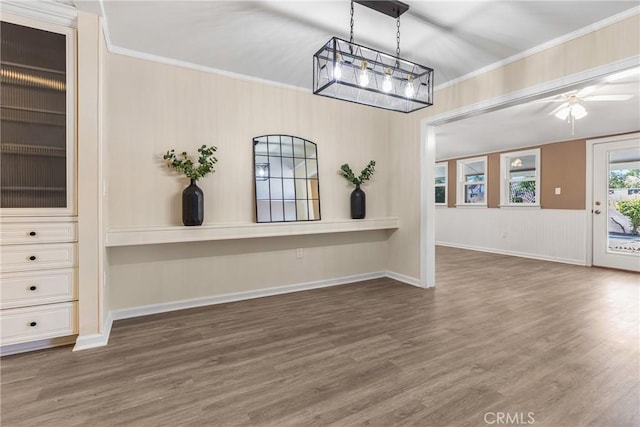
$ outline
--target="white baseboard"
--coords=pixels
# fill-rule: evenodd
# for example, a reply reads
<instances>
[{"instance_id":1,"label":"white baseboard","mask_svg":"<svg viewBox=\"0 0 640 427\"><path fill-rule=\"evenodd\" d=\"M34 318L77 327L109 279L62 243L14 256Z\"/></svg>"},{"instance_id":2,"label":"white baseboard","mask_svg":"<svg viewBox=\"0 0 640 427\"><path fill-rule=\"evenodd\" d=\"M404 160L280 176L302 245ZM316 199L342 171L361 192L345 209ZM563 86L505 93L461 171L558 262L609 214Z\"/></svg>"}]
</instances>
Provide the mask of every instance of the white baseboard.
<instances>
[{"instance_id":1,"label":"white baseboard","mask_svg":"<svg viewBox=\"0 0 640 427\"><path fill-rule=\"evenodd\" d=\"M390 278L413 286L425 289L420 279L405 275L391 271L386 271L385 275Z\"/></svg>"},{"instance_id":2,"label":"white baseboard","mask_svg":"<svg viewBox=\"0 0 640 427\"><path fill-rule=\"evenodd\" d=\"M107 345L113 321L173 311L245 300L290 293L341 285L362 281L386 277L414 286L421 287L420 280L412 277L389 271L376 272L361 274L284 286L199 298L133 307L109 312L102 333L78 337L73 352Z\"/></svg>"},{"instance_id":3,"label":"white baseboard","mask_svg":"<svg viewBox=\"0 0 640 427\"><path fill-rule=\"evenodd\" d=\"M27 352L34 351L72 344L76 341L75 334L74 336L46 339L24 343L7 345L0 348L0 356L7 356Z\"/></svg>"},{"instance_id":4,"label":"white baseboard","mask_svg":"<svg viewBox=\"0 0 640 427\"><path fill-rule=\"evenodd\" d=\"M377 272L354 275L284 286L227 294L163 303L142 306L117 310L112 312L113 320L118 320L160 313L205 306L239 301L283 294L328 287L346 284L360 281L386 277L386 271Z\"/></svg>"},{"instance_id":5,"label":"white baseboard","mask_svg":"<svg viewBox=\"0 0 640 427\"><path fill-rule=\"evenodd\" d=\"M99 347L107 345L109 338L113 322L112 312L108 312L107 316L103 325L102 332L97 334L85 335L86 336L81 335L77 337L73 351L85 350L87 349Z\"/></svg>"},{"instance_id":6,"label":"white baseboard","mask_svg":"<svg viewBox=\"0 0 640 427\"><path fill-rule=\"evenodd\" d=\"M439 246L478 251L503 255L513 256L532 259L562 263L583 266L587 266L585 260L561 258L556 257L544 256L514 251L504 250L468 245L458 244L436 241L436 245Z\"/></svg>"}]
</instances>

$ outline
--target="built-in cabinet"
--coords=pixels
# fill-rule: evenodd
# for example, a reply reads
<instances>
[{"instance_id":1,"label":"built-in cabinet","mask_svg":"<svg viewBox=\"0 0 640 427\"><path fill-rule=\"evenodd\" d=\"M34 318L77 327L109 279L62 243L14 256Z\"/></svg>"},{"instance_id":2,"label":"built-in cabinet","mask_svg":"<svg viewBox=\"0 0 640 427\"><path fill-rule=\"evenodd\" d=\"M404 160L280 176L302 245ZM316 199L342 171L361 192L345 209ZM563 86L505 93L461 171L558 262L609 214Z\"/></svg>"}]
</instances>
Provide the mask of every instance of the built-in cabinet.
<instances>
[{"instance_id":1,"label":"built-in cabinet","mask_svg":"<svg viewBox=\"0 0 640 427\"><path fill-rule=\"evenodd\" d=\"M0 75L2 87L0 94L0 276L1 285L0 300L1 346L5 346L74 335L78 332L77 309L78 290L77 273L76 158L75 119L75 31L70 28L3 14L1 25Z\"/></svg>"}]
</instances>

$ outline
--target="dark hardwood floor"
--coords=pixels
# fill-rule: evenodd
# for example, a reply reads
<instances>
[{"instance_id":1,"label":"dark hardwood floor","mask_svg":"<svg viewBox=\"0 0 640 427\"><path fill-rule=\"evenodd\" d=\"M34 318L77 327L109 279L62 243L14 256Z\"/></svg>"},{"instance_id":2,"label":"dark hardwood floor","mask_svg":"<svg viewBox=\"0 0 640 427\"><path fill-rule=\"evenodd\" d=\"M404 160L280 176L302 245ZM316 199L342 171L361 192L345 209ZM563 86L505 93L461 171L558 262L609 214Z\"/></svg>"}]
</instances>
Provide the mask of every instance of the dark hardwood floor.
<instances>
[{"instance_id":1,"label":"dark hardwood floor","mask_svg":"<svg viewBox=\"0 0 640 427\"><path fill-rule=\"evenodd\" d=\"M640 282L638 274L502 256L440 247L438 251L437 289L424 290L384 279L115 322L108 347L72 353L69 347L5 357L1 362L1 426L106 426L253 425L268 426L350 425L465 426L503 425L628 427L640 425Z\"/></svg>"}]
</instances>

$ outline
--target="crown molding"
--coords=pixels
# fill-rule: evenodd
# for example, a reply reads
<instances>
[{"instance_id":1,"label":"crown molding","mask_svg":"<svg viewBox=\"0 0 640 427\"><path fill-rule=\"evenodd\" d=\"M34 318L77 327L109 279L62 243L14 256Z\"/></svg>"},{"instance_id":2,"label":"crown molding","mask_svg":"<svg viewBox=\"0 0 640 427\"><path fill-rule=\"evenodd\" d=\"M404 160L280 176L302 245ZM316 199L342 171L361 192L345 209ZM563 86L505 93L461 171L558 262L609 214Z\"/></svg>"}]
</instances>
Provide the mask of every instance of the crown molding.
<instances>
[{"instance_id":1,"label":"crown molding","mask_svg":"<svg viewBox=\"0 0 640 427\"><path fill-rule=\"evenodd\" d=\"M7 13L26 18L35 19L46 22L73 28L77 28L77 9L70 5L49 0L34 0L30 1L10 0L3 0L0 4L0 9L3 13Z\"/></svg>"}]
</instances>

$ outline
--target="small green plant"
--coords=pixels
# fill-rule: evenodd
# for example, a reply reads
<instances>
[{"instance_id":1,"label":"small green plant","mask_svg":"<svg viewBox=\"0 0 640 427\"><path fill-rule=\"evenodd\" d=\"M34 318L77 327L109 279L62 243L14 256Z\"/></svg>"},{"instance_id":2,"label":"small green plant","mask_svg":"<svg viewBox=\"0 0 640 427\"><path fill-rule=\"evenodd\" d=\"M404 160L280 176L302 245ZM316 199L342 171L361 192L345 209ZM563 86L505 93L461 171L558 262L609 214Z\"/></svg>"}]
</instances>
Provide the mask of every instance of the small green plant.
<instances>
[{"instance_id":1,"label":"small green plant","mask_svg":"<svg viewBox=\"0 0 640 427\"><path fill-rule=\"evenodd\" d=\"M214 172L213 168L218 159L214 155L218 148L214 146L208 147L204 144L197 150L199 154L198 161L198 167L185 151L177 156L174 149L168 151L163 155L163 159L167 161L167 166L174 169L179 172L184 174L188 179L198 180L204 177L210 173Z\"/></svg>"},{"instance_id":2,"label":"small green plant","mask_svg":"<svg viewBox=\"0 0 640 427\"><path fill-rule=\"evenodd\" d=\"M638 234L638 229L640 226L640 199L634 199L632 200L622 200L616 202L616 209L622 214L626 216L630 219L632 227L631 233Z\"/></svg>"},{"instance_id":3,"label":"small green plant","mask_svg":"<svg viewBox=\"0 0 640 427\"><path fill-rule=\"evenodd\" d=\"M361 172L359 177L356 177L353 172L349 165L345 163L340 168L341 175L345 177L349 181L354 184L358 186L371 179L375 170L375 161L371 160L365 168Z\"/></svg>"}]
</instances>

